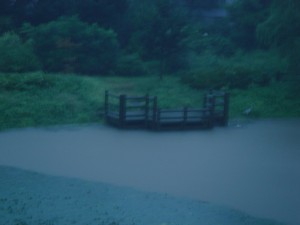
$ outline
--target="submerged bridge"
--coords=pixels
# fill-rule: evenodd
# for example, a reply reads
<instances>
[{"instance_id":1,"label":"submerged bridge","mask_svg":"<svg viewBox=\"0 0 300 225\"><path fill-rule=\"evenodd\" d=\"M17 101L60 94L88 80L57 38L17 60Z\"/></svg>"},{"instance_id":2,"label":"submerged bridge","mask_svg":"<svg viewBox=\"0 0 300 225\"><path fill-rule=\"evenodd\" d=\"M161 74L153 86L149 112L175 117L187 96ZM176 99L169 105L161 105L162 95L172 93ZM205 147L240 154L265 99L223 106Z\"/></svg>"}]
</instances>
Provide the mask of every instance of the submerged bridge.
<instances>
[{"instance_id":1,"label":"submerged bridge","mask_svg":"<svg viewBox=\"0 0 300 225\"><path fill-rule=\"evenodd\" d=\"M158 98L155 96L144 95L146 96L128 96L124 94L118 95L112 94L105 90L105 119L107 123L122 128L144 128L160 130L161 129L180 129L203 128L211 128L216 125L227 126L228 121L229 103L229 95L227 92L215 91L211 91L205 94L202 108L183 107L175 109L158 108Z\"/></svg>"}]
</instances>

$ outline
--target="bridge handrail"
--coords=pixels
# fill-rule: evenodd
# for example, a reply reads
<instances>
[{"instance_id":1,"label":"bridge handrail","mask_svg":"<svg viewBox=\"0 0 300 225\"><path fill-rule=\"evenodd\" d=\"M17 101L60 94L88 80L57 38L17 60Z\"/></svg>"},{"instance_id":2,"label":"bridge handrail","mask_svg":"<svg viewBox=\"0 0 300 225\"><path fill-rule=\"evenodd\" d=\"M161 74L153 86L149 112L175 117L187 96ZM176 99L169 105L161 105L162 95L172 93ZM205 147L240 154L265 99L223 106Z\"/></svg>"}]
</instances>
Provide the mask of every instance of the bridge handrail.
<instances>
[{"instance_id":1,"label":"bridge handrail","mask_svg":"<svg viewBox=\"0 0 300 225\"><path fill-rule=\"evenodd\" d=\"M126 96L126 99L130 101L131 100L141 100L142 101L146 99L146 96Z\"/></svg>"},{"instance_id":2,"label":"bridge handrail","mask_svg":"<svg viewBox=\"0 0 300 225\"><path fill-rule=\"evenodd\" d=\"M201 121L206 124L213 124L214 122L226 125L228 120L228 116L229 94L225 92L210 92L205 95L203 108L182 107L180 108L157 108L157 97L148 95L140 96L128 96L123 94L121 95L112 94L107 91L105 93L105 115L109 122L109 118L112 114L112 120L119 120L118 124L122 127L133 122L140 123L140 126L146 126L150 124L154 126L160 126L160 123L169 123L173 122L179 125L181 122L185 127L185 124L197 123ZM145 121L144 125L142 121Z\"/></svg>"},{"instance_id":3,"label":"bridge handrail","mask_svg":"<svg viewBox=\"0 0 300 225\"><path fill-rule=\"evenodd\" d=\"M163 108L165 109L160 108L157 110L161 113L176 113L183 112L184 109L183 108L169 109Z\"/></svg>"}]
</instances>

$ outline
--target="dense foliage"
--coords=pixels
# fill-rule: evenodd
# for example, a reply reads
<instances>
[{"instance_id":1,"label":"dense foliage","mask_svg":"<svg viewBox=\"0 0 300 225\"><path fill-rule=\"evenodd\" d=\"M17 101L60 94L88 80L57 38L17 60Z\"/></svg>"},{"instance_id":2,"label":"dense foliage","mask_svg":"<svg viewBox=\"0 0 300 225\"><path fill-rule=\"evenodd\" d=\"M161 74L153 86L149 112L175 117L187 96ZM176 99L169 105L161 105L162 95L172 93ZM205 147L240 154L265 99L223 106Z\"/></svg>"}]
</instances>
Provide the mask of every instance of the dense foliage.
<instances>
[{"instance_id":1,"label":"dense foliage","mask_svg":"<svg viewBox=\"0 0 300 225\"><path fill-rule=\"evenodd\" d=\"M66 18L62 17L54 21L34 27L30 27L30 25L26 25L23 28L23 34L29 36L33 41L36 53L43 65L43 70L54 72L73 72L91 74L109 73L116 64L118 52L118 43L115 32L112 30L106 30L95 24L90 25L81 21L76 17L70 17Z\"/></svg>"},{"instance_id":2,"label":"dense foliage","mask_svg":"<svg viewBox=\"0 0 300 225\"><path fill-rule=\"evenodd\" d=\"M5 72L20 72L31 71L36 70L40 68L38 60L36 56L33 51L32 43L29 40L24 43L17 34L8 32L3 34L0 38L0 71Z\"/></svg>"},{"instance_id":3,"label":"dense foliage","mask_svg":"<svg viewBox=\"0 0 300 225\"><path fill-rule=\"evenodd\" d=\"M49 72L59 72L89 74L101 76L115 74L123 76L146 76L150 74L157 74L162 78L164 74L177 74L182 75L182 81L198 88L222 87L246 89L250 85L267 86L277 81L292 80L299 83L300 66L298 62L300 57L300 4L298 0L235 0L226 5L225 1L217 0L142 0L88 0L84 1L76 0L1 0L0 5L0 72L23 72L41 70Z\"/></svg>"},{"instance_id":4,"label":"dense foliage","mask_svg":"<svg viewBox=\"0 0 300 225\"><path fill-rule=\"evenodd\" d=\"M262 23L257 26L257 35L258 39L261 43L269 48L275 48L279 50L282 55L288 59L289 63L289 74L291 79L299 79L300 73L300 67L299 63L300 55L300 13L299 15L300 7L300 1L296 0L288 0L286 1L274 0L270 8L268 8L268 16Z\"/></svg>"}]
</instances>

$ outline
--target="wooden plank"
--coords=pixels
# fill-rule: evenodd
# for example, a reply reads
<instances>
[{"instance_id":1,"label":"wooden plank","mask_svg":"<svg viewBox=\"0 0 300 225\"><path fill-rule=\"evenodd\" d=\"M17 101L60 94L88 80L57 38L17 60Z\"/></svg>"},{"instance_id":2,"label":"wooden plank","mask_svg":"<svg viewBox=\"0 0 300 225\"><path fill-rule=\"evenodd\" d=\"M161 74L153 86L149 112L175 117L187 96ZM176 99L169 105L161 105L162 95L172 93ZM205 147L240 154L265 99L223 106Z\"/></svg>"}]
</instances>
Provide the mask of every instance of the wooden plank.
<instances>
[{"instance_id":1,"label":"wooden plank","mask_svg":"<svg viewBox=\"0 0 300 225\"><path fill-rule=\"evenodd\" d=\"M142 116L145 117L145 111L127 111L126 114L126 118L129 117L138 117Z\"/></svg>"},{"instance_id":2,"label":"wooden plank","mask_svg":"<svg viewBox=\"0 0 300 225\"><path fill-rule=\"evenodd\" d=\"M146 107L146 102L127 102L126 107L129 108L141 108L144 107L142 108Z\"/></svg>"},{"instance_id":3,"label":"wooden plank","mask_svg":"<svg viewBox=\"0 0 300 225\"><path fill-rule=\"evenodd\" d=\"M160 109L160 112L163 113L183 113L184 109L183 108L179 108L177 109Z\"/></svg>"},{"instance_id":4,"label":"wooden plank","mask_svg":"<svg viewBox=\"0 0 300 225\"><path fill-rule=\"evenodd\" d=\"M126 97L128 101L133 100L145 100L145 96L128 96Z\"/></svg>"}]
</instances>

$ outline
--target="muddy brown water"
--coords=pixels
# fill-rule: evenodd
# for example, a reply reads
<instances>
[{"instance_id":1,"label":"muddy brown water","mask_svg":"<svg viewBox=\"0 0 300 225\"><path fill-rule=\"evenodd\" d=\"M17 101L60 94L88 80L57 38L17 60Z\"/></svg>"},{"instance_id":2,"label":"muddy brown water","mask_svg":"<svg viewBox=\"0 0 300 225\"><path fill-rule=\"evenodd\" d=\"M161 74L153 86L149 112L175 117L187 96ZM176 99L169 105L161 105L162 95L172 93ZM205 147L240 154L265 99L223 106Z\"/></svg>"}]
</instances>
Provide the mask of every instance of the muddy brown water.
<instances>
[{"instance_id":1,"label":"muddy brown water","mask_svg":"<svg viewBox=\"0 0 300 225\"><path fill-rule=\"evenodd\" d=\"M0 133L0 165L7 165L53 175L73 177L132 187L141 190L168 193L172 195L180 196L207 201L221 205L229 206L259 217L269 218L295 225L300 225L300 119L288 119L283 120L273 120L255 121L241 126L235 123L227 128L216 128L211 130L197 131L156 132L136 130L120 130L104 126L93 125L89 126L44 128L33 128L4 131Z\"/></svg>"}]
</instances>

